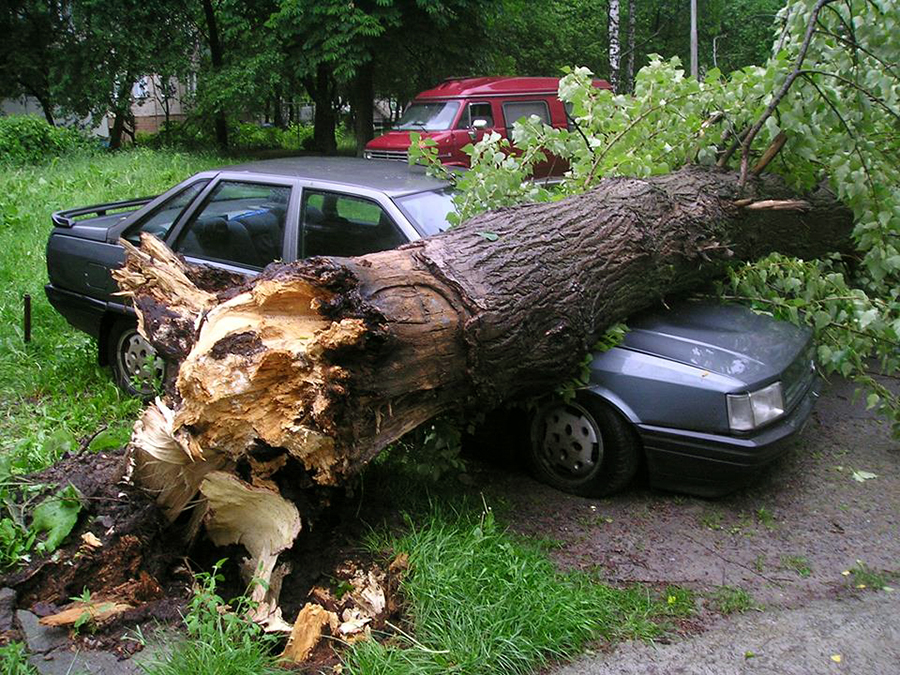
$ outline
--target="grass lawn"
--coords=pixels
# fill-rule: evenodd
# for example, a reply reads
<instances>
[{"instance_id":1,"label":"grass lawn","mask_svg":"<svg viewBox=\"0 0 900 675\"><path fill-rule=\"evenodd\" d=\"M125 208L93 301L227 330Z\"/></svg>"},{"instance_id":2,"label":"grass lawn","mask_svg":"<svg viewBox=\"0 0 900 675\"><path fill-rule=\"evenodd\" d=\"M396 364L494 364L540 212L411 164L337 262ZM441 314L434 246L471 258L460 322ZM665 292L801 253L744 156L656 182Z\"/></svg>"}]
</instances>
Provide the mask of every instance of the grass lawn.
<instances>
[{"instance_id":1,"label":"grass lawn","mask_svg":"<svg viewBox=\"0 0 900 675\"><path fill-rule=\"evenodd\" d=\"M39 166L5 166L0 175L0 363L0 453L8 457L17 471L33 471L44 467L73 445L73 440L84 437L107 425L114 437L126 437L140 402L123 396L113 384L108 371L97 366L95 341L70 327L49 304L42 289L46 282L45 245L51 228L50 215L56 210L157 194L198 171L229 162L221 157L166 151L134 150L115 154L67 156ZM33 335L29 345L23 342L23 295L31 294Z\"/></svg>"}]
</instances>

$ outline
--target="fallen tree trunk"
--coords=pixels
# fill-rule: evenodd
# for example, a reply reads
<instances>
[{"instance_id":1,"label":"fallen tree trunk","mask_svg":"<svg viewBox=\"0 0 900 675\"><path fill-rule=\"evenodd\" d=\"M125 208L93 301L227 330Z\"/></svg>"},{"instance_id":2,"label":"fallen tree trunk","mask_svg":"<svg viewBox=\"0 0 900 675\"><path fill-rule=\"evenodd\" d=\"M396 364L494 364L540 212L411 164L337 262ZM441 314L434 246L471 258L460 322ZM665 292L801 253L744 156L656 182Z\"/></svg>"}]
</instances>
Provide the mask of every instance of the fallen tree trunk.
<instances>
[{"instance_id":1,"label":"fallen tree trunk","mask_svg":"<svg viewBox=\"0 0 900 675\"><path fill-rule=\"evenodd\" d=\"M335 485L356 472L389 443L430 418L454 407L489 408L508 398L544 390L569 376L605 328L669 294L685 291L718 274L729 259L751 260L774 251L807 258L848 247L852 215L823 188L800 198L775 177L754 178L740 189L736 173L694 166L667 175L644 179L608 179L592 192L554 203L507 208L484 214L449 232L396 249L352 259L320 258L292 264L276 264L242 287L227 286L221 277L188 265L148 237L139 250L129 246L125 265L115 276L138 311L141 332L171 361L181 363L166 403L149 408L133 436L134 480L155 491L173 519L200 493L221 505L196 514L222 541L230 540L211 519L223 511L223 474L237 474L244 485L237 512L267 495L288 494L283 529L264 538L254 524L253 563L271 572L277 552L288 545L300 527L292 510L300 484Z\"/></svg>"}]
</instances>

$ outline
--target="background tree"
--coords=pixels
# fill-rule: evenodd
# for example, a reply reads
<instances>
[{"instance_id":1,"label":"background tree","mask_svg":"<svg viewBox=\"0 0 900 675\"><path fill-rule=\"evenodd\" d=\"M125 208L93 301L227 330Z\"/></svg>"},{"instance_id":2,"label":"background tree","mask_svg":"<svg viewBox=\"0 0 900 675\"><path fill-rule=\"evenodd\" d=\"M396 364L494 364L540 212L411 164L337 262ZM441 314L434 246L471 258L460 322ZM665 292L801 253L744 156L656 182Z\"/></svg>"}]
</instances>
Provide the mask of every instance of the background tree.
<instances>
[{"instance_id":1,"label":"background tree","mask_svg":"<svg viewBox=\"0 0 900 675\"><path fill-rule=\"evenodd\" d=\"M51 124L55 124L54 76L64 56L59 40L66 27L66 3L52 0L3 0L0 6L0 98L9 97L30 96L37 100L47 121Z\"/></svg>"}]
</instances>

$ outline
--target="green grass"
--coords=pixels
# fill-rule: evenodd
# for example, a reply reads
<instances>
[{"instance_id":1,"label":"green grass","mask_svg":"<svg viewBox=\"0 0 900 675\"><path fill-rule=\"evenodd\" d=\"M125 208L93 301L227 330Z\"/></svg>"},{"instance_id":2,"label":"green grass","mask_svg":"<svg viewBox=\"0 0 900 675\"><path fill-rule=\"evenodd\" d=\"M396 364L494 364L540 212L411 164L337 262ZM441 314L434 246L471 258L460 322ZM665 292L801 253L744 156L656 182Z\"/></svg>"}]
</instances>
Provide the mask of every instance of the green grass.
<instances>
[{"instance_id":1,"label":"green grass","mask_svg":"<svg viewBox=\"0 0 900 675\"><path fill-rule=\"evenodd\" d=\"M808 577L813 573L806 556L782 556L781 561L782 569L791 570L797 573L800 577L804 578Z\"/></svg>"},{"instance_id":2,"label":"green grass","mask_svg":"<svg viewBox=\"0 0 900 675\"><path fill-rule=\"evenodd\" d=\"M409 625L385 642L365 642L354 646L347 654L344 672L362 675L422 675L441 673L491 674L531 672L552 659L566 659L578 654L588 641L602 638L615 640L633 637L651 639L663 633L666 618L681 616L694 604L688 592L672 587L660 595L642 587L616 589L597 583L584 574L561 574L538 545L511 535L490 514L458 513L446 508L436 508L421 523L408 522L408 531L401 535L374 535L369 543L375 550L408 553L410 570L401 587L407 604Z\"/></svg>"},{"instance_id":3,"label":"green grass","mask_svg":"<svg viewBox=\"0 0 900 675\"><path fill-rule=\"evenodd\" d=\"M23 643L16 642L12 642L8 644L0 647L0 675L37 675L38 671L27 661L28 653Z\"/></svg>"},{"instance_id":4,"label":"green grass","mask_svg":"<svg viewBox=\"0 0 900 675\"><path fill-rule=\"evenodd\" d=\"M157 660L141 664L141 668L149 675L273 675L286 672L276 666L273 653L277 638L264 633L261 627L243 618L248 608L246 598L239 598L227 603L217 592L217 584L224 579L218 572L224 560L216 565L211 573L196 575L197 587L184 618L188 639L176 642L168 654Z\"/></svg>"},{"instance_id":5,"label":"green grass","mask_svg":"<svg viewBox=\"0 0 900 675\"><path fill-rule=\"evenodd\" d=\"M42 289L46 282L45 245L51 228L50 215L55 210L156 194L200 170L227 162L220 157L143 149L110 154L69 155L38 166L1 166L0 177L0 452L9 456L16 471L31 471L43 468L59 457L61 444L53 441L63 431L80 438L92 434L106 424L119 436L127 430L140 407L139 401L123 396L113 384L107 370L96 366L96 344L92 339L70 327L48 303ZM33 335L31 344L23 343L23 295L31 294Z\"/></svg>"},{"instance_id":6,"label":"green grass","mask_svg":"<svg viewBox=\"0 0 900 675\"><path fill-rule=\"evenodd\" d=\"M720 586L711 596L713 607L721 614L726 615L746 612L758 608L749 592L742 588L730 586Z\"/></svg>"}]
</instances>

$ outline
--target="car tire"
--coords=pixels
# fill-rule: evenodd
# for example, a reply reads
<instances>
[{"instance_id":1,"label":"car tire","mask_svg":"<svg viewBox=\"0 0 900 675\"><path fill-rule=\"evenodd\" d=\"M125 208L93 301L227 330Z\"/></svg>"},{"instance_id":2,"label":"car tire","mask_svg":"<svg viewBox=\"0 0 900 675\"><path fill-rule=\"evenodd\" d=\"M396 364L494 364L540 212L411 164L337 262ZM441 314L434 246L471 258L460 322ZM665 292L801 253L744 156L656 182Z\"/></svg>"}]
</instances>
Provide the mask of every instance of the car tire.
<instances>
[{"instance_id":1,"label":"car tire","mask_svg":"<svg viewBox=\"0 0 900 675\"><path fill-rule=\"evenodd\" d=\"M634 478L640 464L640 448L638 439L626 420L607 404L593 396L579 396L569 403L557 398L539 409L532 420L528 450L529 465L535 478L559 490L580 496L601 497L620 491Z\"/></svg>"},{"instance_id":2,"label":"car tire","mask_svg":"<svg viewBox=\"0 0 900 675\"><path fill-rule=\"evenodd\" d=\"M165 377L165 362L158 356L153 348L137 330L136 322L123 319L114 323L110 330L107 342L108 350L108 358L115 383L128 395L149 399L156 395L160 390Z\"/></svg>"}]
</instances>

